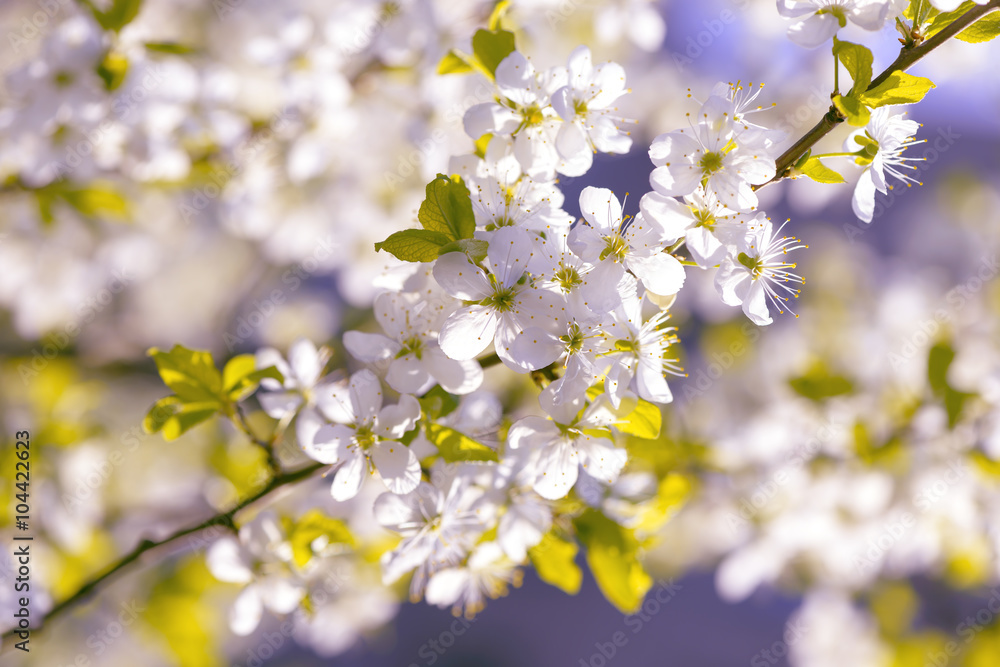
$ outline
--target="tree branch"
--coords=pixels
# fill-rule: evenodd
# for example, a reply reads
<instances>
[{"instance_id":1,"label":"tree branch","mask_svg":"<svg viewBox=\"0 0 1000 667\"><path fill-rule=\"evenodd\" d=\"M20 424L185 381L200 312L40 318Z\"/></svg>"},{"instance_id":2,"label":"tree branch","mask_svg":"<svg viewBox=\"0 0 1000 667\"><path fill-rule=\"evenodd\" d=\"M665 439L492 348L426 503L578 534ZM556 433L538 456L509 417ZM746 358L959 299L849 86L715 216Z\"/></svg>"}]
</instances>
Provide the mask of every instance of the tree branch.
<instances>
[{"instance_id":1,"label":"tree branch","mask_svg":"<svg viewBox=\"0 0 1000 667\"><path fill-rule=\"evenodd\" d=\"M905 71L929 53L988 13L1000 8L1000 0L992 0L987 4L974 7L927 40L917 46L909 47L904 46L893 63L875 78L868 87L867 91L873 90L897 71ZM793 165L810 149L835 127L846 119L832 104L830 109L811 130L776 159L776 175L771 181L754 186L754 190L785 178Z\"/></svg>"},{"instance_id":2,"label":"tree branch","mask_svg":"<svg viewBox=\"0 0 1000 667\"><path fill-rule=\"evenodd\" d=\"M101 585L115 578L130 565L138 560L147 552L215 526L220 526L230 530L235 530L233 519L234 515L281 487L303 480L326 465L317 463L272 478L267 485L226 512L214 516L196 525L181 529L163 539L155 541L146 539L142 540L134 549L95 578L86 583L72 595L57 604L42 617L41 622L29 630L36 632L40 630L50 621L72 607L84 601ZM4 632L2 638L4 645L17 634L18 628Z\"/></svg>"}]
</instances>

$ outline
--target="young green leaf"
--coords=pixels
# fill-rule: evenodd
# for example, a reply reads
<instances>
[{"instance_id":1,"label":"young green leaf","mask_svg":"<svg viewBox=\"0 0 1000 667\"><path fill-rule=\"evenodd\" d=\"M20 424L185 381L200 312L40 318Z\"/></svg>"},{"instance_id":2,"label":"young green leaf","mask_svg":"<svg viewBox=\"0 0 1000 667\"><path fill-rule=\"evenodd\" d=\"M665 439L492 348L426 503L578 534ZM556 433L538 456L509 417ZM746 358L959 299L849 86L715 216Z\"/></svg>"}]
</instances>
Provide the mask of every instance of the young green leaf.
<instances>
[{"instance_id":1,"label":"young green leaf","mask_svg":"<svg viewBox=\"0 0 1000 667\"><path fill-rule=\"evenodd\" d=\"M864 103L857 97L845 97L841 95L835 95L832 100L835 106L846 118L851 125L861 127L866 126L870 119L870 111Z\"/></svg>"},{"instance_id":2,"label":"young green leaf","mask_svg":"<svg viewBox=\"0 0 1000 667\"><path fill-rule=\"evenodd\" d=\"M464 55L453 49L446 54L438 64L437 73L441 75L467 73L473 71L474 67Z\"/></svg>"},{"instance_id":3,"label":"young green leaf","mask_svg":"<svg viewBox=\"0 0 1000 667\"><path fill-rule=\"evenodd\" d=\"M278 369L274 366L258 370L256 366L256 360L254 355L247 354L234 357L228 361L223 370L223 390L229 400L236 402L243 400L255 391L261 380L267 377L283 382L284 378Z\"/></svg>"},{"instance_id":4,"label":"young green leaf","mask_svg":"<svg viewBox=\"0 0 1000 667\"><path fill-rule=\"evenodd\" d=\"M922 33L924 39L928 39L945 28L968 11L977 5L970 0L968 0L951 12L940 13L936 10L932 8L924 22ZM931 5L928 1L924 0L924 5Z\"/></svg>"},{"instance_id":5,"label":"young green leaf","mask_svg":"<svg viewBox=\"0 0 1000 667\"><path fill-rule=\"evenodd\" d=\"M442 247L450 243L451 239L442 233L425 229L409 229L393 233L383 241L375 244L375 251L384 250L404 261L415 262L430 262L437 258Z\"/></svg>"},{"instance_id":6,"label":"young green leaf","mask_svg":"<svg viewBox=\"0 0 1000 667\"><path fill-rule=\"evenodd\" d=\"M658 406L639 398L635 408L623 418L616 421L614 425L620 432L644 439L655 439L659 437L662 423L662 414Z\"/></svg>"},{"instance_id":7,"label":"young green leaf","mask_svg":"<svg viewBox=\"0 0 1000 667\"><path fill-rule=\"evenodd\" d=\"M849 42L841 41L834 37L833 54L845 67L853 80L853 85L847 96L856 97L868 87L872 79L872 72L873 56L869 49L861 45Z\"/></svg>"},{"instance_id":8,"label":"young green leaf","mask_svg":"<svg viewBox=\"0 0 1000 667\"><path fill-rule=\"evenodd\" d=\"M347 525L341 520L326 516L319 509L314 509L307 512L294 524L289 532L289 541L291 546L293 559L297 567L302 568L311 560L314 554L313 545L317 539L322 538L327 544L334 543L355 546L355 539Z\"/></svg>"},{"instance_id":9,"label":"young green leaf","mask_svg":"<svg viewBox=\"0 0 1000 667\"><path fill-rule=\"evenodd\" d=\"M983 17L955 36L959 40L971 43L980 43L992 40L1000 34L1000 12L994 12Z\"/></svg>"},{"instance_id":10,"label":"young green leaf","mask_svg":"<svg viewBox=\"0 0 1000 667\"><path fill-rule=\"evenodd\" d=\"M842 175L824 165L818 157L810 157L801 165L796 169L800 172L815 181L821 183L830 184L843 183L845 180Z\"/></svg>"},{"instance_id":11,"label":"young green leaf","mask_svg":"<svg viewBox=\"0 0 1000 667\"><path fill-rule=\"evenodd\" d=\"M121 54L110 50L97 68L97 73L104 82L107 91L112 92L119 88L123 82L127 73L129 64L127 58Z\"/></svg>"},{"instance_id":12,"label":"young green leaf","mask_svg":"<svg viewBox=\"0 0 1000 667\"><path fill-rule=\"evenodd\" d=\"M585 548L588 565L605 597L621 611L628 614L635 613L641 605L646 593L652 585L652 580L638 560L639 544L632 531L625 528L593 509L588 509L573 521L579 538Z\"/></svg>"},{"instance_id":13,"label":"young green leaf","mask_svg":"<svg viewBox=\"0 0 1000 667\"><path fill-rule=\"evenodd\" d=\"M426 428L427 437L438 447L439 454L443 460L449 463L463 461L498 461L497 451L468 437L460 432L449 427L436 424L428 424Z\"/></svg>"},{"instance_id":14,"label":"young green leaf","mask_svg":"<svg viewBox=\"0 0 1000 667\"><path fill-rule=\"evenodd\" d=\"M488 30L480 29L474 35L472 41L473 51L476 57L490 75L494 75L497 65L515 50L515 38L513 33L505 30Z\"/></svg>"},{"instance_id":15,"label":"young green leaf","mask_svg":"<svg viewBox=\"0 0 1000 667\"><path fill-rule=\"evenodd\" d=\"M176 396L168 396L156 402L144 418L143 427L147 433L152 434L162 430L164 438L168 441L174 440L191 428L213 417L221 408L221 404L213 401L195 402L183 402Z\"/></svg>"},{"instance_id":16,"label":"young green leaf","mask_svg":"<svg viewBox=\"0 0 1000 667\"><path fill-rule=\"evenodd\" d=\"M459 406L459 398L446 391L438 385L437 385L418 399L422 409L431 420L436 420L453 412Z\"/></svg>"},{"instance_id":17,"label":"young green leaf","mask_svg":"<svg viewBox=\"0 0 1000 667\"><path fill-rule=\"evenodd\" d=\"M460 240L450 242L439 249L439 256L451 252L462 252L466 254L473 263L477 264L483 260L487 255L488 247L488 242L483 240L475 239L458 239Z\"/></svg>"},{"instance_id":18,"label":"young green leaf","mask_svg":"<svg viewBox=\"0 0 1000 667\"><path fill-rule=\"evenodd\" d=\"M579 548L575 542L565 540L550 532L544 535L540 543L528 550L528 555L540 579L545 582L560 589L569 594L574 595L579 592L582 581L582 571L575 561Z\"/></svg>"},{"instance_id":19,"label":"young green leaf","mask_svg":"<svg viewBox=\"0 0 1000 667\"><path fill-rule=\"evenodd\" d=\"M211 354L206 351L191 350L177 343L168 353L153 347L148 352L156 364L163 381L177 396L183 403L214 402L221 405L225 400L222 376L215 366Z\"/></svg>"},{"instance_id":20,"label":"young green leaf","mask_svg":"<svg viewBox=\"0 0 1000 667\"><path fill-rule=\"evenodd\" d=\"M861 100L870 107L875 108L887 105L909 104L921 101L930 89L936 87L932 81L926 78L914 76L897 70L878 86L861 94Z\"/></svg>"},{"instance_id":21,"label":"young green leaf","mask_svg":"<svg viewBox=\"0 0 1000 667\"><path fill-rule=\"evenodd\" d=\"M460 177L456 176L451 178L439 173L438 176L426 186L425 197L418 211L418 219L425 230L442 233L450 240L472 238L475 227L475 221L470 194L468 189Z\"/></svg>"}]
</instances>

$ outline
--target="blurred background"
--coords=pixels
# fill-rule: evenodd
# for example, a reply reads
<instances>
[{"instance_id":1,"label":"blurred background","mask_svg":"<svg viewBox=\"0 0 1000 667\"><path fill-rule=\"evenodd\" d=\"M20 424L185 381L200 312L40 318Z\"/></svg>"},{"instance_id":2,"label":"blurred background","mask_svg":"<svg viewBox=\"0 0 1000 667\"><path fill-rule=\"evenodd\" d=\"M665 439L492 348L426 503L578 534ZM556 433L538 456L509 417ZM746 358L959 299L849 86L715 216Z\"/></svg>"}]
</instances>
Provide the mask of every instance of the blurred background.
<instances>
[{"instance_id":1,"label":"blurred background","mask_svg":"<svg viewBox=\"0 0 1000 667\"><path fill-rule=\"evenodd\" d=\"M938 85L911 113L925 142L910 148L924 185L878 195L872 224L854 218L849 200L860 169L843 160L844 185L785 180L760 190L761 208L811 246L795 258L807 284L795 312L760 330L716 298L711 272L692 271L673 311L688 377L671 381L676 401L664 410L665 435L650 446L658 471L683 477L690 489L645 559L658 581L640 614L623 618L586 575L579 595L570 597L526 573L523 584L468 623L438 609L338 586L326 616L292 635L272 616L250 638L233 637L225 620L238 588L216 581L203 565L206 542L187 541L144 560L93 600L33 637L31 655L3 654L4 665L482 665L823 665L1000 665L1000 350L997 326L1000 307L1000 80L995 75L998 45L954 42L937 50L911 70ZM451 47L464 50L493 3L146 0L121 30L101 28L84 5L70 0L19 0L1 4L3 90L0 112L0 422L6 435L27 426L32 434L36 617L146 536L161 536L224 507L253 488L263 462L258 451L225 424L208 423L169 443L141 432L142 417L165 391L145 350L179 344L212 351L217 361L269 345L284 350L299 336L329 345L343 366L342 332L371 324L370 303L391 263L371 245L414 221L425 183L473 145L462 129L462 112L492 94L477 74L438 76L436 65ZM559 65L579 43L625 67L632 93L621 100L621 114L639 120L630 154L599 157L586 177L560 179L568 213L578 217L577 196L589 184L631 193L626 213L635 213L652 167L645 152L653 136L680 128L717 81L765 83L757 122L800 137L827 111L832 80L829 50L807 51L792 43L772 1L514 0L506 17L537 66ZM889 24L880 34L846 28L840 38L869 45L879 72L896 56L898 35ZM278 499L288 508L333 507L325 486L310 481ZM0 628L9 627L13 607L11 547L0 556ZM14 488L0 484L0 536L11 545ZM516 401L523 388L496 371L486 381ZM819 147L837 152L850 130L840 127ZM14 452L5 439L0 468L13 470ZM290 446L284 461L303 460Z\"/></svg>"}]
</instances>

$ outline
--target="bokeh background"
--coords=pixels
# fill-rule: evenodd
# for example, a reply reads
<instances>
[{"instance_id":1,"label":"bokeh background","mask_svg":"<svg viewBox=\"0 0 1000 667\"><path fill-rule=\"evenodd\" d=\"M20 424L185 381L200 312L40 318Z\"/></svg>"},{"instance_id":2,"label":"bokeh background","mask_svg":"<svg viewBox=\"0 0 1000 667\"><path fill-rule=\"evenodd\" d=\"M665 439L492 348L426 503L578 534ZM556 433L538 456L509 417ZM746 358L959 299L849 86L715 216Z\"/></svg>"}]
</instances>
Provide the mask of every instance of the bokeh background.
<instances>
[{"instance_id":1,"label":"bokeh background","mask_svg":"<svg viewBox=\"0 0 1000 667\"><path fill-rule=\"evenodd\" d=\"M693 480L691 493L647 556L648 567L673 593L629 622L604 599L588 575L575 598L543 584L529 570L520 589L491 604L459 635L449 612L404 602L390 621L354 628L351 619L375 602L347 597L334 623L352 627L351 641L327 658L281 634L273 617L251 638L234 638L224 620L236 589L211 579L193 542L138 565L94 600L33 638L31 656L4 654L2 664L69 665L81 655L95 665L624 665L1000 665L1000 629L993 611L966 643L961 623L987 607L1000 579L1000 418L997 261L1000 250L1000 91L997 44L946 44L913 69L938 85L911 113L927 142L911 149L924 184L879 198L871 225L851 214L852 183L832 186L797 178L761 190L761 207L811 246L796 258L807 283L796 313L760 331L715 297L711 274L694 272L673 310L689 377L672 381L676 401L666 408L662 466ZM165 393L145 350L177 344L211 350L217 359L269 345L284 349L300 335L338 348L342 332L371 322L367 308L388 263L371 245L413 221L427 181L470 147L460 115L487 90L475 75L437 76L434 67L448 48L463 47L489 14L491 3L147 0L134 20L112 39L113 53L127 64L120 86L108 92L93 65L117 77L105 43L80 26L89 13L75 2L18 0L0 4L0 62L5 75L0 122L0 276L1 424L6 435L27 424L33 435L36 615L147 535L162 534L215 511L251 487L261 457L240 435L219 424L200 427L172 444L138 429L149 406ZM785 25L769 0L683 2L523 0L509 10L522 48L542 67L559 63L580 43L625 66L632 94L622 100L622 113L639 121L629 155L600 157L586 177L561 180L568 213L587 184L630 193L630 207L648 190L648 144L655 135L681 127L716 81L764 82L762 101L777 103L756 119L799 137L827 110L832 81L829 50L805 51L785 38ZM920 524L866 567L855 560L909 507ZM913 499L954 460L962 461L962 482L936 493L927 512L911 508ZM898 36L889 25L880 33L843 32L873 48L877 72L895 57ZM814 442L809 463L772 491L765 486L803 444ZM6 479L0 487L0 533L10 545L13 494ZM726 518L761 490L769 495L751 520L735 526ZM0 610L13 606L9 551L0 556ZM101 638L128 604L143 608L118 636ZM58 61L75 74L69 82L31 64ZM312 482L282 501L293 504L323 491ZM844 127L821 145L836 152L848 131ZM937 657L952 638L962 650L942 663ZM13 470L13 452L6 436L0 466ZM61 182L46 167L55 161L65 166ZM620 630L628 641L600 653Z\"/></svg>"}]
</instances>

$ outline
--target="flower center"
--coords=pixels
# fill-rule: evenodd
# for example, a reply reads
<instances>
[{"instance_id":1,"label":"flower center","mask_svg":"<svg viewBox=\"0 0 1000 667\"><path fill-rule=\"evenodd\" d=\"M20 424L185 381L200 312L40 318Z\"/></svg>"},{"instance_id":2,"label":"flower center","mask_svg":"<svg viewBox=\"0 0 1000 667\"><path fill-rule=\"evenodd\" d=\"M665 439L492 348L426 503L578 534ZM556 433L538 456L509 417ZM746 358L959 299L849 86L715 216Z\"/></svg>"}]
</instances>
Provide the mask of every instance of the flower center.
<instances>
[{"instance_id":1,"label":"flower center","mask_svg":"<svg viewBox=\"0 0 1000 667\"><path fill-rule=\"evenodd\" d=\"M402 342L402 347L396 356L397 359L411 354L415 355L417 359L421 359L424 345L423 340L417 336L413 336Z\"/></svg>"},{"instance_id":2,"label":"flower center","mask_svg":"<svg viewBox=\"0 0 1000 667\"><path fill-rule=\"evenodd\" d=\"M511 287L504 287L495 284L493 288L494 290L493 294L482 301L481 305L490 307L500 312L508 312L513 310L516 300L516 291Z\"/></svg>"},{"instance_id":3,"label":"flower center","mask_svg":"<svg viewBox=\"0 0 1000 667\"><path fill-rule=\"evenodd\" d=\"M629 247L627 241L618 233L604 237L605 243L605 248L600 255L600 261L610 257L620 262L624 260Z\"/></svg>"},{"instance_id":4,"label":"flower center","mask_svg":"<svg viewBox=\"0 0 1000 667\"><path fill-rule=\"evenodd\" d=\"M708 176L722 169L724 155L720 152L705 152L702 157L699 164L702 170L704 176Z\"/></svg>"},{"instance_id":5,"label":"flower center","mask_svg":"<svg viewBox=\"0 0 1000 667\"><path fill-rule=\"evenodd\" d=\"M840 28L846 27L847 21L847 17L843 7L836 5L833 6L825 7L817 11L816 14L819 15L830 14L837 18Z\"/></svg>"},{"instance_id":6,"label":"flower center","mask_svg":"<svg viewBox=\"0 0 1000 667\"><path fill-rule=\"evenodd\" d=\"M502 215L496 218L495 218L493 222L486 225L486 231L494 231L499 228L504 227L514 226L515 222L512 218L506 215Z\"/></svg>"},{"instance_id":7,"label":"flower center","mask_svg":"<svg viewBox=\"0 0 1000 667\"><path fill-rule=\"evenodd\" d=\"M372 431L370 425L359 425L355 430L354 441L362 450L367 450L378 442L378 438Z\"/></svg>"},{"instance_id":8,"label":"flower center","mask_svg":"<svg viewBox=\"0 0 1000 667\"><path fill-rule=\"evenodd\" d=\"M541 124L544 118L542 111L538 106L534 104L523 109L521 113L524 123L529 126Z\"/></svg>"},{"instance_id":9,"label":"flower center","mask_svg":"<svg viewBox=\"0 0 1000 667\"><path fill-rule=\"evenodd\" d=\"M582 284L582 279L576 268L564 265L554 274L554 281L564 293L568 293L581 284Z\"/></svg>"},{"instance_id":10,"label":"flower center","mask_svg":"<svg viewBox=\"0 0 1000 667\"><path fill-rule=\"evenodd\" d=\"M577 115L585 115L588 111L586 102L582 100L574 101L574 110Z\"/></svg>"},{"instance_id":11,"label":"flower center","mask_svg":"<svg viewBox=\"0 0 1000 667\"><path fill-rule=\"evenodd\" d=\"M738 261L752 273L752 277L755 279L759 276L762 270L762 260L758 257L751 257L745 253L740 252L738 256Z\"/></svg>"},{"instance_id":12,"label":"flower center","mask_svg":"<svg viewBox=\"0 0 1000 667\"><path fill-rule=\"evenodd\" d=\"M693 209L692 212L697 222L695 226L700 227L705 227L711 231L714 230L716 223L716 217L707 209Z\"/></svg>"},{"instance_id":13,"label":"flower center","mask_svg":"<svg viewBox=\"0 0 1000 667\"><path fill-rule=\"evenodd\" d=\"M574 322L566 335L560 337L559 340L564 344L568 354L572 355L577 353L582 349L585 338L578 324Z\"/></svg>"}]
</instances>

